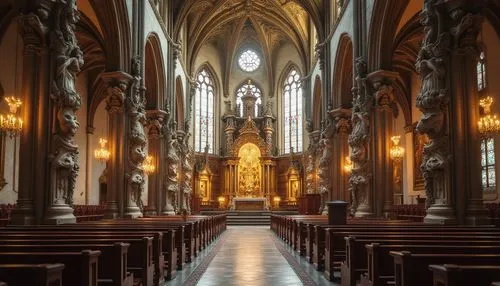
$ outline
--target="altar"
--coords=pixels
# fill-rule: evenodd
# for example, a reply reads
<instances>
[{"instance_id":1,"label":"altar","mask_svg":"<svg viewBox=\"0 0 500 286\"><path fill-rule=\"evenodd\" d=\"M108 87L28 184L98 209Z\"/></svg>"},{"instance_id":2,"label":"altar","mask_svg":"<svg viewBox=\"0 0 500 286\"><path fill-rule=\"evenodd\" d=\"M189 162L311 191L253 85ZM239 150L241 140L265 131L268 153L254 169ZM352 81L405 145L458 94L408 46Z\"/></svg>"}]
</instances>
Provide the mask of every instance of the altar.
<instances>
[{"instance_id":1,"label":"altar","mask_svg":"<svg viewBox=\"0 0 500 286\"><path fill-rule=\"evenodd\" d=\"M239 211L262 211L269 210L269 206L266 200L266 198L249 198L242 197L238 198L233 198L233 203L232 210Z\"/></svg>"}]
</instances>

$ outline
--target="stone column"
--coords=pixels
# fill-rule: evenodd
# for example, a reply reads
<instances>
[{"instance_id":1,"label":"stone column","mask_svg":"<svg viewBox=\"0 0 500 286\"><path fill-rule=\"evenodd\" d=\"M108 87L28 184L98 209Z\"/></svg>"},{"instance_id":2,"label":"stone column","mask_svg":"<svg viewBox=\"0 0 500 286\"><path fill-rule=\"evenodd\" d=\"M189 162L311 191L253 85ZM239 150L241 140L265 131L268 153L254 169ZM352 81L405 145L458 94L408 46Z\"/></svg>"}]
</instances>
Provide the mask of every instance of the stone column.
<instances>
[{"instance_id":1,"label":"stone column","mask_svg":"<svg viewBox=\"0 0 500 286\"><path fill-rule=\"evenodd\" d=\"M73 195L78 174L80 169L79 158L79 149L74 137L80 125L75 114L81 106L81 97L76 90L75 81L78 72L83 64L83 54L78 45L75 32L75 26L79 19L75 0L63 2L59 1L53 2L52 12L55 18L51 20L53 26L50 32L50 62L49 75L51 83L50 95L53 106L52 110L55 117L53 121L50 153L48 159L49 186L44 215L44 223L53 224L76 223L76 219L73 213Z\"/></svg>"},{"instance_id":2,"label":"stone column","mask_svg":"<svg viewBox=\"0 0 500 286\"><path fill-rule=\"evenodd\" d=\"M393 165L390 156L391 138L394 134L392 133L393 117L398 113L397 105L394 98L392 82L399 74L393 72L380 70L367 75L373 88L374 96L374 104L373 121L374 125L372 130L373 134L373 161L372 161L374 173L373 180L373 187L375 198L376 213L380 216L382 213L386 218L390 215L393 209Z\"/></svg>"},{"instance_id":3,"label":"stone column","mask_svg":"<svg viewBox=\"0 0 500 286\"><path fill-rule=\"evenodd\" d=\"M305 154L306 158L305 159L305 173L306 189L305 193L310 194L317 193L318 186L317 185L318 175L317 160L319 148L319 142L321 134L319 130L312 131L312 126L308 131L309 143L308 149Z\"/></svg>"},{"instance_id":4,"label":"stone column","mask_svg":"<svg viewBox=\"0 0 500 286\"><path fill-rule=\"evenodd\" d=\"M457 1L447 8L451 19L450 33L452 38L452 48L450 67L450 91L452 95L450 108L452 113L451 122L453 131L450 136L454 159L452 189L456 191L455 198L458 222L475 225L489 223L487 212L483 204L482 196L480 139L477 124L479 117L479 96L477 86L477 73L476 69L479 53L477 38L484 18L483 9L487 1Z\"/></svg>"},{"instance_id":5,"label":"stone column","mask_svg":"<svg viewBox=\"0 0 500 286\"><path fill-rule=\"evenodd\" d=\"M194 161L193 156L194 150L189 146L189 142L190 134L182 131L177 131L180 149L181 168L182 172L180 188L180 211L186 211L189 215L191 212L192 187L193 169L193 163Z\"/></svg>"},{"instance_id":6,"label":"stone column","mask_svg":"<svg viewBox=\"0 0 500 286\"><path fill-rule=\"evenodd\" d=\"M467 222L473 224L486 222L481 195L479 139L476 125L479 112L475 80L475 65L477 54L477 36L481 26L482 18L481 13L487 1L458 0L445 2L434 0L426 0L422 12L422 23L427 32L416 65L422 79L422 88L417 100L416 104L423 114L416 127L418 132L428 135L430 142L424 147L422 167L425 183L427 215L424 219L425 223L450 224Z\"/></svg>"},{"instance_id":7,"label":"stone column","mask_svg":"<svg viewBox=\"0 0 500 286\"><path fill-rule=\"evenodd\" d=\"M225 121L225 126L224 131L226 144L225 149L226 147L226 153L228 154L232 152L233 145L234 141L234 134L235 130L236 120L235 116L232 114L225 114L223 118L224 123Z\"/></svg>"},{"instance_id":8,"label":"stone column","mask_svg":"<svg viewBox=\"0 0 500 286\"><path fill-rule=\"evenodd\" d=\"M321 137L319 142L320 158L318 164L318 178L319 176L318 188L321 198L320 212L325 214L329 211L326 206L326 202L330 199L330 195L332 188L331 165L332 160L333 162L333 137L335 133L336 129L336 125L334 119L330 114L332 110L330 104L325 120L325 124L323 129L321 133Z\"/></svg>"},{"instance_id":9,"label":"stone column","mask_svg":"<svg viewBox=\"0 0 500 286\"><path fill-rule=\"evenodd\" d=\"M153 156L156 162L160 162L160 161L164 154L163 141L164 136L163 132L164 130L163 126L166 112L162 110L151 110L146 113L148 122L147 126L148 132L148 153ZM162 192L160 191L163 184L163 172L164 164L156 164L157 170L148 176L148 208L144 210L144 215L156 215L161 213Z\"/></svg>"},{"instance_id":10,"label":"stone column","mask_svg":"<svg viewBox=\"0 0 500 286\"><path fill-rule=\"evenodd\" d=\"M20 137L20 155L19 170L22 170L24 179L19 180L18 198L16 208L11 211L11 224L18 225L28 225L39 223L43 204L43 195L46 182L45 177L40 175L46 173L45 158L49 133L48 121L49 117L48 101L40 94L43 90L43 84L39 79L42 69L49 66L39 66L42 55L46 57L48 48L45 44L44 24L36 13L21 15L18 20L19 30L24 42L22 85L21 97L23 104L21 109L24 125ZM42 204L38 204L37 214L35 214L35 202L37 195L42 198ZM40 111L44 112L39 115Z\"/></svg>"},{"instance_id":11,"label":"stone column","mask_svg":"<svg viewBox=\"0 0 500 286\"><path fill-rule=\"evenodd\" d=\"M125 126L125 101L127 89L132 78L129 74L122 72L111 72L102 74L101 78L107 86L107 92L106 109L109 115L108 141L111 155L107 164L108 171L107 174L107 203L105 213L105 218L118 218L121 214L121 202L122 202L125 177L125 159L124 161L126 147Z\"/></svg>"},{"instance_id":12,"label":"stone column","mask_svg":"<svg viewBox=\"0 0 500 286\"><path fill-rule=\"evenodd\" d=\"M334 118L335 126L335 134L334 134L332 147L333 149L332 172L330 173L332 177L332 193L330 199L333 200L338 200L349 201L349 196L348 192L346 175L343 168L345 162L345 158L349 155L348 136L351 130L351 122L350 124L351 110L339 108L331 111L329 115Z\"/></svg>"},{"instance_id":13,"label":"stone column","mask_svg":"<svg viewBox=\"0 0 500 286\"><path fill-rule=\"evenodd\" d=\"M229 199L228 203L232 208L233 206L233 197L237 195L238 191L238 176L237 167L239 162L238 158L232 157L228 157L230 158L226 158L225 165L226 166L225 171L225 177L227 178L228 186L228 190L227 188Z\"/></svg>"},{"instance_id":14,"label":"stone column","mask_svg":"<svg viewBox=\"0 0 500 286\"><path fill-rule=\"evenodd\" d=\"M367 69L366 62L362 56L355 59L355 74L356 84L353 90L353 105L351 123L352 121L352 131L348 139L349 144L352 150L351 157L353 164L353 168L349 180L349 187L352 199L351 209L355 217L369 217L374 215L372 205L373 203L372 172L370 146L371 142L371 126L373 102L373 98L367 78Z\"/></svg>"},{"instance_id":15,"label":"stone column","mask_svg":"<svg viewBox=\"0 0 500 286\"><path fill-rule=\"evenodd\" d=\"M265 110L263 115L264 119L264 124L263 129L265 136L265 140L267 153L270 157L272 155L273 139L273 135L274 131L273 124L276 118L273 116L272 109L272 103L268 102L266 106L266 110Z\"/></svg>"},{"instance_id":16,"label":"stone column","mask_svg":"<svg viewBox=\"0 0 500 286\"><path fill-rule=\"evenodd\" d=\"M172 119L172 115L168 107L165 114L166 118L166 124L164 125L165 147L166 156L163 162L165 170L163 175L164 177L164 184L161 192L163 193L163 204L162 215L175 215L178 211L177 205L179 189L178 178L178 166L180 162L180 159L177 152L178 150L178 142L175 131L177 127L177 123Z\"/></svg>"}]
</instances>

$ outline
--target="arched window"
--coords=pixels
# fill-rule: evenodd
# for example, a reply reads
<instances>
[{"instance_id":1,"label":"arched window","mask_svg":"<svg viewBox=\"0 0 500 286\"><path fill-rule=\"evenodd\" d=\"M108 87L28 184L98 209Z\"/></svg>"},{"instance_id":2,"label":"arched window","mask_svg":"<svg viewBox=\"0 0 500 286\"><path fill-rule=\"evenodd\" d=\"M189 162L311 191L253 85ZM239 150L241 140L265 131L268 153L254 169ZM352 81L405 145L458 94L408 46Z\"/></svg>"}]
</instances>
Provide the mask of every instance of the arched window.
<instances>
[{"instance_id":1,"label":"arched window","mask_svg":"<svg viewBox=\"0 0 500 286\"><path fill-rule=\"evenodd\" d=\"M242 98L249 90L253 96L257 97L257 98L255 106L255 112L254 116L257 117L259 108L261 106L262 102L262 93L260 89L250 81L247 82L249 83L243 85L237 90L236 95L236 102L239 107L239 115L243 117L243 103Z\"/></svg>"},{"instance_id":2,"label":"arched window","mask_svg":"<svg viewBox=\"0 0 500 286\"><path fill-rule=\"evenodd\" d=\"M496 190L496 177L495 154L495 139L490 137L481 139L481 163L482 171L481 175L482 187L483 191L492 191ZM481 51L479 59L476 66L477 82L477 88L480 93L484 93L487 86L486 64L486 60L484 51Z\"/></svg>"},{"instance_id":3,"label":"arched window","mask_svg":"<svg viewBox=\"0 0 500 286\"><path fill-rule=\"evenodd\" d=\"M206 69L202 69L197 76L197 82L198 84L195 96L195 152L204 152L207 145L209 145L208 152L213 154L214 146L214 83L212 77Z\"/></svg>"},{"instance_id":4,"label":"arched window","mask_svg":"<svg viewBox=\"0 0 500 286\"><path fill-rule=\"evenodd\" d=\"M495 141L493 138L481 139L481 160L482 172L481 176L482 182L482 187L483 191L491 191L496 189L496 183L495 160Z\"/></svg>"},{"instance_id":5,"label":"arched window","mask_svg":"<svg viewBox=\"0 0 500 286\"><path fill-rule=\"evenodd\" d=\"M296 70L292 69L287 76L283 88L283 108L284 152L285 154L290 153L292 147L294 152L302 152L302 88L300 80L300 76Z\"/></svg>"},{"instance_id":6,"label":"arched window","mask_svg":"<svg viewBox=\"0 0 500 286\"><path fill-rule=\"evenodd\" d=\"M483 91L486 87L487 84L486 79L486 61L484 51L481 51L479 59L477 63L477 83L478 91Z\"/></svg>"}]
</instances>

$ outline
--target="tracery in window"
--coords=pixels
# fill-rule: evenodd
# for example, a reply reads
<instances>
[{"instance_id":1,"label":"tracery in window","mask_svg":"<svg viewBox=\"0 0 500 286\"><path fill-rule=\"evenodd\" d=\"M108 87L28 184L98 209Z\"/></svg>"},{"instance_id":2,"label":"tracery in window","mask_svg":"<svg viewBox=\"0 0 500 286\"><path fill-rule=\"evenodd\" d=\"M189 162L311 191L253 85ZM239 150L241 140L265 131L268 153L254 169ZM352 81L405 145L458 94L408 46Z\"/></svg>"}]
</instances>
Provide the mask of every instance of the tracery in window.
<instances>
[{"instance_id":1,"label":"tracery in window","mask_svg":"<svg viewBox=\"0 0 500 286\"><path fill-rule=\"evenodd\" d=\"M284 154L290 153L292 147L294 152L302 152L302 88L299 73L293 68L289 73L285 81L283 88L283 110L284 150Z\"/></svg>"},{"instance_id":2,"label":"tracery in window","mask_svg":"<svg viewBox=\"0 0 500 286\"><path fill-rule=\"evenodd\" d=\"M239 115L243 117L243 104L242 97L249 91L257 98L255 106L255 112L254 116L257 117L259 109L262 103L262 93L260 89L249 81L248 83L244 84L237 90L236 95L236 102L239 108Z\"/></svg>"},{"instance_id":3,"label":"tracery in window","mask_svg":"<svg viewBox=\"0 0 500 286\"><path fill-rule=\"evenodd\" d=\"M495 190L496 186L496 182L495 159L495 140L492 138L481 139L481 157L482 175L481 173L482 187L483 191Z\"/></svg>"},{"instance_id":4,"label":"tracery in window","mask_svg":"<svg viewBox=\"0 0 500 286\"><path fill-rule=\"evenodd\" d=\"M484 52L481 52L480 55L479 59L477 63L477 83L478 91L483 91L486 87L487 82L486 81L486 61Z\"/></svg>"},{"instance_id":5,"label":"tracery in window","mask_svg":"<svg viewBox=\"0 0 500 286\"><path fill-rule=\"evenodd\" d=\"M260 65L261 60L257 53L254 51L249 49L249 50L244 51L240 56L238 60L238 63L240 67L243 71L250 72L257 70Z\"/></svg>"},{"instance_id":6,"label":"tracery in window","mask_svg":"<svg viewBox=\"0 0 500 286\"><path fill-rule=\"evenodd\" d=\"M214 146L214 84L211 76L206 69L202 69L199 73L197 77L198 86L196 90L195 99L195 152L204 152L207 145L209 145L208 152L213 154Z\"/></svg>"}]
</instances>

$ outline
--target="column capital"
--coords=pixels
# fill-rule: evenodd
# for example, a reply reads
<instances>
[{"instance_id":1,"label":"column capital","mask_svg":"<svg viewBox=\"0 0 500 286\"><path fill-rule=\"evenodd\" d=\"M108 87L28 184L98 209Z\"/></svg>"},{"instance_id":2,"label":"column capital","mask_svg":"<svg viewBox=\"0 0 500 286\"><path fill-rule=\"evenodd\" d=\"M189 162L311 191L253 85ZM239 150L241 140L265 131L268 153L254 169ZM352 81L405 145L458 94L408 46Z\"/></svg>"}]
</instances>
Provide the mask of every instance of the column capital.
<instances>
[{"instance_id":1,"label":"column capital","mask_svg":"<svg viewBox=\"0 0 500 286\"><path fill-rule=\"evenodd\" d=\"M127 73L120 71L113 72L107 72L102 74L101 78L104 82L107 88L107 95L106 108L110 114L119 112L123 112L126 96L126 92L133 77Z\"/></svg>"},{"instance_id":2,"label":"column capital","mask_svg":"<svg viewBox=\"0 0 500 286\"><path fill-rule=\"evenodd\" d=\"M352 128L351 119L352 113L350 109L336 108L338 109L333 109L328 112L329 116L333 118L335 123L336 134L344 135L348 135L350 132Z\"/></svg>"},{"instance_id":3,"label":"column capital","mask_svg":"<svg viewBox=\"0 0 500 286\"><path fill-rule=\"evenodd\" d=\"M146 113L147 122L148 136L149 139L159 139L163 137L164 135L163 131L164 129L163 127L165 123L165 119L167 115L166 111L160 110L147 110Z\"/></svg>"}]
</instances>

